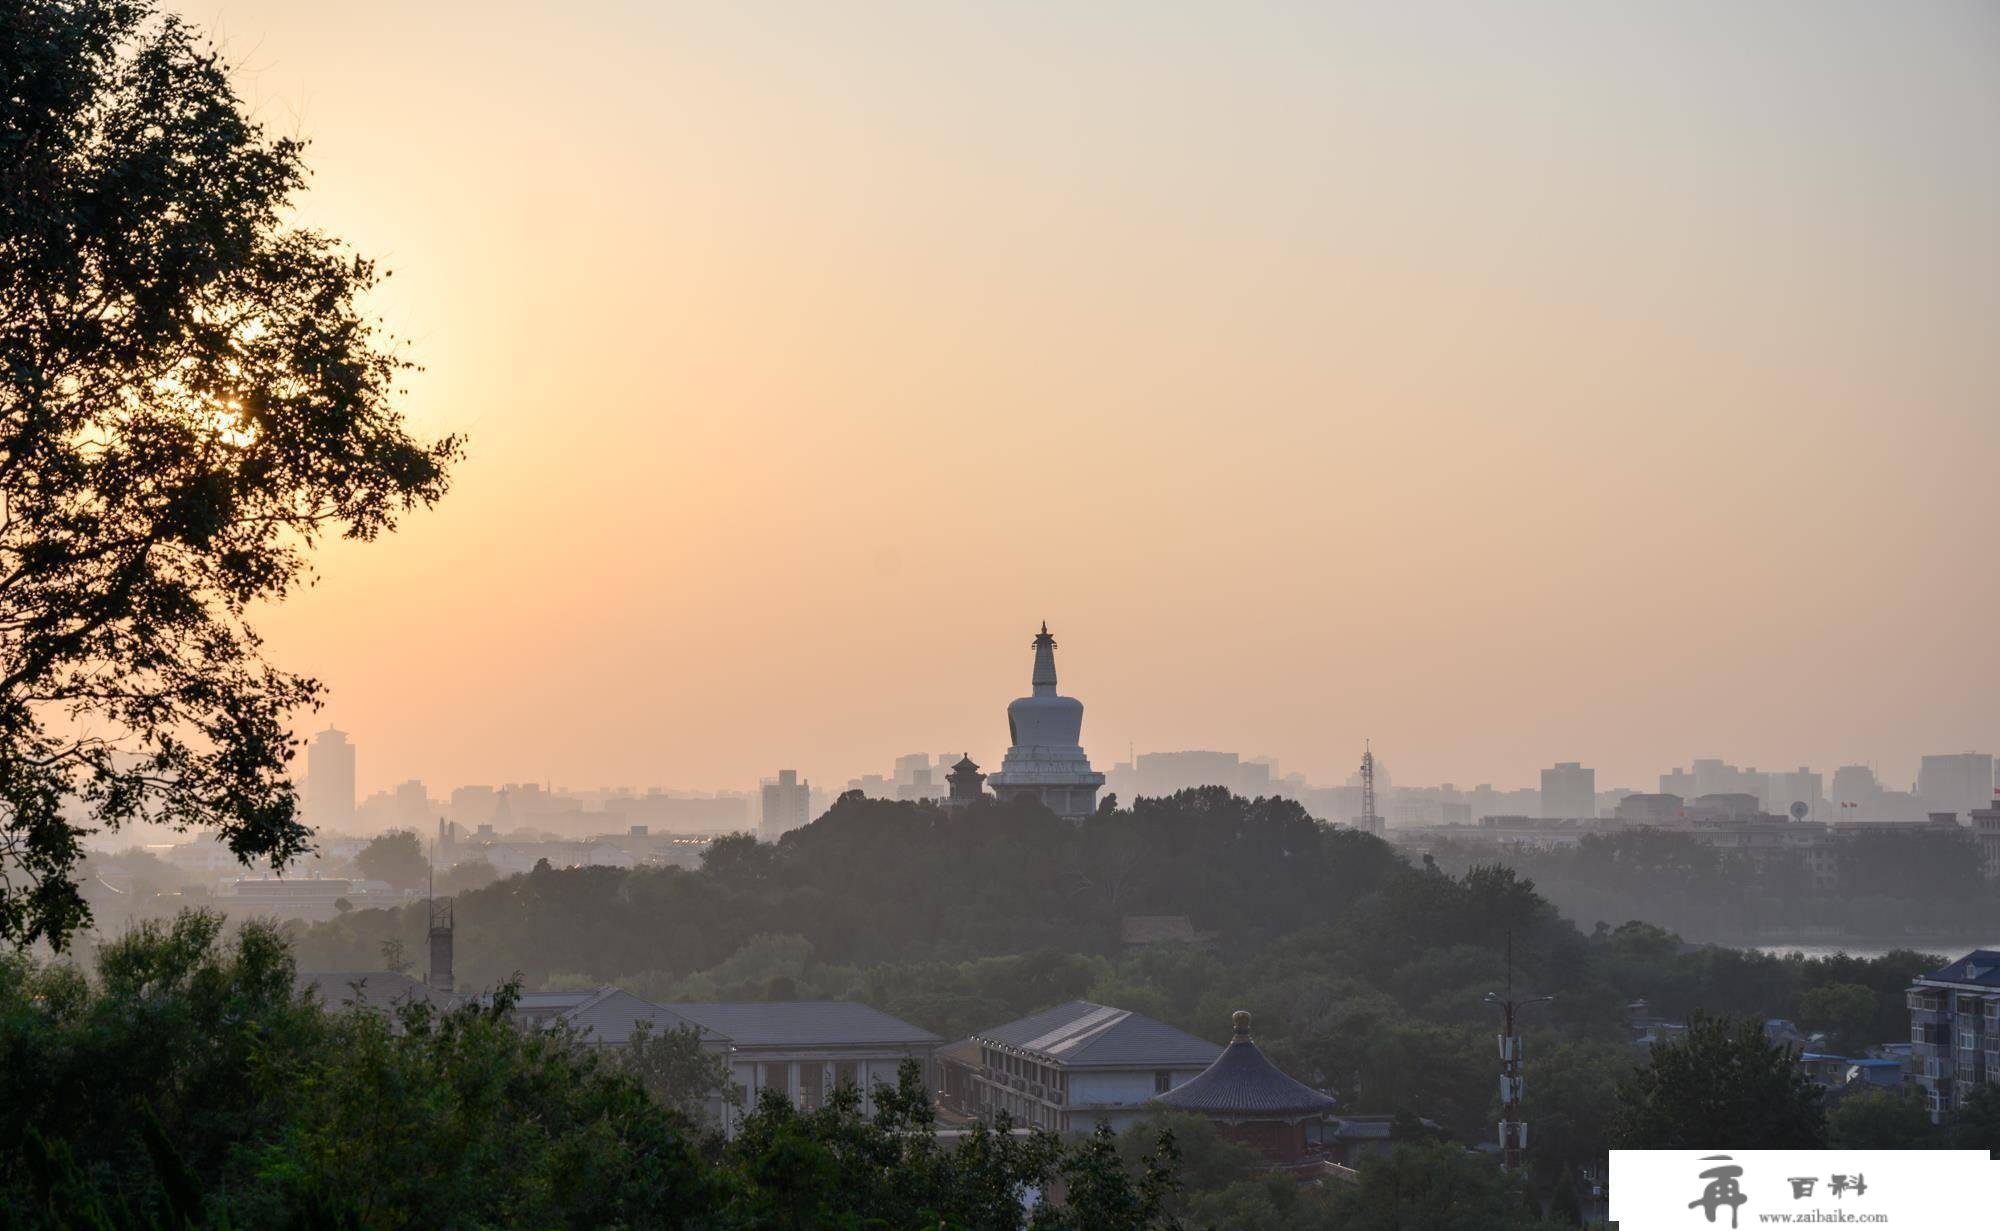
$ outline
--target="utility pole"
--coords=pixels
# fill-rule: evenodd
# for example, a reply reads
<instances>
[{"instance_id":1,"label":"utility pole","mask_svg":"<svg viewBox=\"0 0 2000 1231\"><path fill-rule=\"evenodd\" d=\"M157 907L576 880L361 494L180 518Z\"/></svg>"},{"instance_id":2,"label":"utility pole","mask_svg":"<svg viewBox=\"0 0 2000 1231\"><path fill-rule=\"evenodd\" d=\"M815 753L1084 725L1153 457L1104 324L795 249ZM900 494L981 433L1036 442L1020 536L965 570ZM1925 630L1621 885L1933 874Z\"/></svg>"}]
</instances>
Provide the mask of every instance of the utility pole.
<instances>
[{"instance_id":1,"label":"utility pole","mask_svg":"<svg viewBox=\"0 0 2000 1231\"><path fill-rule=\"evenodd\" d=\"M1519 1001L1514 1000L1512 980L1511 931L1506 936L1506 995L1490 992L1483 998L1485 1003L1500 1006L1503 1012L1503 1033L1497 1038L1501 1063L1500 1090L1502 1117L1499 1126L1499 1143L1503 1152L1503 1168L1510 1172L1519 1169L1527 1144L1527 1125L1521 1117L1520 1106L1523 1090L1521 1041L1516 1029L1516 1016L1519 1010L1534 1004L1550 1002L1554 997L1540 997Z\"/></svg>"}]
</instances>

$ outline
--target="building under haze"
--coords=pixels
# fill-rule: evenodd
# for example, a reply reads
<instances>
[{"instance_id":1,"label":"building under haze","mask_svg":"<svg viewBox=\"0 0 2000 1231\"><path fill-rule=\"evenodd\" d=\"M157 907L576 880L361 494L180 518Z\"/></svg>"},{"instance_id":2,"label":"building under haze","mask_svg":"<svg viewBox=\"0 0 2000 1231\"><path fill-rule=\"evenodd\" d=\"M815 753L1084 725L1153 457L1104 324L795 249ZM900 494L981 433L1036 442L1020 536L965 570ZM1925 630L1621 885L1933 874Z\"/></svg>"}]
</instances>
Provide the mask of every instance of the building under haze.
<instances>
[{"instance_id":1,"label":"building under haze","mask_svg":"<svg viewBox=\"0 0 2000 1231\"><path fill-rule=\"evenodd\" d=\"M316 829L338 831L351 829L355 820L356 802L356 750L345 733L330 726L314 736L307 745L304 805L306 821Z\"/></svg>"},{"instance_id":2,"label":"building under haze","mask_svg":"<svg viewBox=\"0 0 2000 1231\"><path fill-rule=\"evenodd\" d=\"M990 776L987 784L1001 800L1036 799L1061 816L1077 820L1092 813L1105 776L1093 770L1079 740L1084 707L1079 700L1058 695L1054 652L1056 644L1045 623L1032 644L1035 652L1030 695L1014 700L1007 709L1011 743L999 772Z\"/></svg>"},{"instance_id":3,"label":"building under haze","mask_svg":"<svg viewBox=\"0 0 2000 1231\"><path fill-rule=\"evenodd\" d=\"M1546 819L1593 818L1597 815L1597 807L1594 769L1573 762L1558 764L1541 772L1541 816Z\"/></svg>"},{"instance_id":4,"label":"building under haze","mask_svg":"<svg viewBox=\"0 0 2000 1231\"><path fill-rule=\"evenodd\" d=\"M780 770L776 778L764 780L761 785L760 837L765 841L774 842L785 833L801 827L810 821L810 784L799 780L795 769Z\"/></svg>"},{"instance_id":5,"label":"building under haze","mask_svg":"<svg viewBox=\"0 0 2000 1231\"><path fill-rule=\"evenodd\" d=\"M1994 775L1994 759L1990 754L1963 753L1944 755L1927 755L1922 758L1916 792L1926 812L1947 812L1962 814L1991 806L1993 801Z\"/></svg>"}]
</instances>

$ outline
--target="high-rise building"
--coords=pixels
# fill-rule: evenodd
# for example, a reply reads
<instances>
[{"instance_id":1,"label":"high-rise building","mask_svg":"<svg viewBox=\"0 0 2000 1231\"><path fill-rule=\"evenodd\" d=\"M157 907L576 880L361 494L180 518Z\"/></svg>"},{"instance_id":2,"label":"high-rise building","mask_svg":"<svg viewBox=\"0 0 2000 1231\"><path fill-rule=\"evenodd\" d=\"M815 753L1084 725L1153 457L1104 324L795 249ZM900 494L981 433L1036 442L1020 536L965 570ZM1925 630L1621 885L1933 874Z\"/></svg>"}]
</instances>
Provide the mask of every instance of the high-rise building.
<instances>
[{"instance_id":1,"label":"high-rise building","mask_svg":"<svg viewBox=\"0 0 2000 1231\"><path fill-rule=\"evenodd\" d=\"M352 827L355 818L356 796L356 751L345 733L330 726L312 737L306 748L306 777L303 802L306 822L316 829L335 832Z\"/></svg>"},{"instance_id":2,"label":"high-rise building","mask_svg":"<svg viewBox=\"0 0 2000 1231\"><path fill-rule=\"evenodd\" d=\"M1597 813L1594 769L1572 762L1558 764L1541 772L1541 816L1546 819L1565 819L1594 818Z\"/></svg>"},{"instance_id":3,"label":"high-rise building","mask_svg":"<svg viewBox=\"0 0 2000 1231\"><path fill-rule=\"evenodd\" d=\"M1922 758L1916 792L1926 812L1949 812L1960 814L1991 806L1994 786L1994 758L1990 754L1962 753L1943 755L1927 755Z\"/></svg>"},{"instance_id":4,"label":"high-rise building","mask_svg":"<svg viewBox=\"0 0 2000 1231\"><path fill-rule=\"evenodd\" d=\"M776 779L766 779L761 784L760 838L768 842L774 842L785 833L803 826L810 821L811 792L810 783L799 780L795 769L780 770Z\"/></svg>"},{"instance_id":5,"label":"high-rise building","mask_svg":"<svg viewBox=\"0 0 2000 1231\"><path fill-rule=\"evenodd\" d=\"M1078 820L1092 812L1105 775L1093 771L1079 740L1084 707L1079 700L1058 695L1054 653L1056 644L1045 623L1033 643L1035 653L1030 695L1014 700L1007 709L1011 744L999 772L990 776L987 784L1001 800L1036 799L1060 816Z\"/></svg>"},{"instance_id":6,"label":"high-rise building","mask_svg":"<svg viewBox=\"0 0 2000 1231\"><path fill-rule=\"evenodd\" d=\"M1660 776L1659 793L1676 794L1686 798L1710 794L1750 794L1762 799L1766 786L1765 776L1753 767L1740 769L1719 759L1701 758L1693 761L1689 770L1684 771L1677 767L1668 773Z\"/></svg>"},{"instance_id":7,"label":"high-rise building","mask_svg":"<svg viewBox=\"0 0 2000 1231\"><path fill-rule=\"evenodd\" d=\"M1764 811L1776 815L1790 815L1795 804L1804 804L1806 808L1806 819L1823 820L1825 809L1821 775L1803 766L1792 772L1774 772L1766 775L1766 789L1762 797Z\"/></svg>"},{"instance_id":8,"label":"high-rise building","mask_svg":"<svg viewBox=\"0 0 2000 1231\"><path fill-rule=\"evenodd\" d=\"M1836 814L1831 820L1873 819L1883 791L1872 769L1864 765L1844 765L1835 770L1832 780L1830 801Z\"/></svg>"}]
</instances>

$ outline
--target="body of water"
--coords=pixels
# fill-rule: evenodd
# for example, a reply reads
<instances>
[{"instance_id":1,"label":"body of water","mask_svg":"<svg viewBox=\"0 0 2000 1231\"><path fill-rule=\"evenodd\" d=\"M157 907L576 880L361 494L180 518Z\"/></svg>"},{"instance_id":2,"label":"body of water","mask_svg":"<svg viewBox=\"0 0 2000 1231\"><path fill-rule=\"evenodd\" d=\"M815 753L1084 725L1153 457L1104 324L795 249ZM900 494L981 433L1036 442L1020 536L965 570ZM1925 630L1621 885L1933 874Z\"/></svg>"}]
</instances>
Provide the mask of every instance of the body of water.
<instances>
[{"instance_id":1,"label":"body of water","mask_svg":"<svg viewBox=\"0 0 2000 1231\"><path fill-rule=\"evenodd\" d=\"M1878 958L1898 948L1943 955L1947 961L1954 960L1975 949L2000 949L2000 941L1992 940L1900 940L1891 942L1859 940L1847 943L1828 943L1819 938L1812 943L1792 945L1763 941L1753 944L1731 946L1779 956L1800 952L1808 958L1825 958L1841 954L1864 959Z\"/></svg>"}]
</instances>

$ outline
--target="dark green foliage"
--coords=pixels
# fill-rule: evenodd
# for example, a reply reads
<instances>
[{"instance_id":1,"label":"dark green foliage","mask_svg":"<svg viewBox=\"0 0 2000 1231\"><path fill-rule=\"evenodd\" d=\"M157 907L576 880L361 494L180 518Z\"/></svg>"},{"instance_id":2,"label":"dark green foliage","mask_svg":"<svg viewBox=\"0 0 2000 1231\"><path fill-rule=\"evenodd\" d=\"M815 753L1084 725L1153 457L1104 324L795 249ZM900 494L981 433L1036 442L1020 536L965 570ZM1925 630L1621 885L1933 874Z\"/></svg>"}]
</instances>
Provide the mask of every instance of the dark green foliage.
<instances>
[{"instance_id":1,"label":"dark green foliage","mask_svg":"<svg viewBox=\"0 0 2000 1231\"><path fill-rule=\"evenodd\" d=\"M897 1087L876 1089L877 1118L862 1119L857 1093L844 1088L811 1114L767 1099L727 1144L646 1091L659 1078L690 1102L713 1077L677 1036L654 1036L631 1062L616 1061L563 1032L523 1030L512 1022L513 987L446 1015L416 1004L393 1018L360 1008L331 1014L295 994L292 961L273 931L253 923L225 944L216 915L186 914L170 926L147 926L105 948L95 982L68 965L39 968L17 955L0 962L0 1227L493 1227L888 1228L945 1226L976 1231L1165 1228L1175 1154L1170 1134L1156 1136L1145 1164L1128 1176L1106 1136L1069 1146L1050 1135L976 1131L949 1146L940 1141L919 1067L906 1065ZM1066 1188L1069 1199L1027 1213L1024 1194Z\"/></svg>"},{"instance_id":2,"label":"dark green foliage","mask_svg":"<svg viewBox=\"0 0 2000 1231\"><path fill-rule=\"evenodd\" d=\"M1863 1054L1872 1041L1871 1034L1880 998L1873 989L1859 984L1835 983L1807 989L1799 995L1796 1016L1798 1024L1806 1030L1825 1032L1828 1036L1829 1050L1841 1054L1852 1055Z\"/></svg>"},{"instance_id":3,"label":"dark green foliage","mask_svg":"<svg viewBox=\"0 0 2000 1231\"><path fill-rule=\"evenodd\" d=\"M618 1065L636 1080L654 1101L687 1117L691 1121L701 1120L710 1099L719 1096L734 1102L734 1090L727 1061L723 1057L703 1051L700 1031L690 1025L657 1033L648 1020L636 1024L628 1044L617 1054Z\"/></svg>"},{"instance_id":4,"label":"dark green foliage","mask_svg":"<svg viewBox=\"0 0 2000 1231\"><path fill-rule=\"evenodd\" d=\"M1795 1064L1791 1048L1766 1042L1759 1020L1692 1014L1684 1037L1653 1046L1649 1064L1619 1083L1610 1140L1615 1147L1637 1149L1812 1149L1825 1145L1827 1127L1817 1088Z\"/></svg>"},{"instance_id":5,"label":"dark green foliage","mask_svg":"<svg viewBox=\"0 0 2000 1231\"><path fill-rule=\"evenodd\" d=\"M1943 936L1976 933L2000 925L2000 899L1987 891L1969 830L1897 826L1898 833L1864 832L1836 842L1833 879L1815 880L1801 857L1759 860L1743 852L1711 846L1686 833L1647 830L1587 835L1574 847L1550 849L1511 848L1505 856L1510 865L1533 877L1545 896L1571 918L1584 921L1643 918L1692 937L1719 942L1809 928L1836 928L1852 937L1900 937L1919 927ZM1495 856L1489 848L1441 843L1432 848L1442 867L1456 871Z\"/></svg>"},{"instance_id":6,"label":"dark green foliage","mask_svg":"<svg viewBox=\"0 0 2000 1231\"><path fill-rule=\"evenodd\" d=\"M1991 897L1981 873L1981 861L1976 839L1970 830L1950 826L1923 828L1913 833L1861 833L1843 847L1839 865L1840 892L1843 897L1967 902Z\"/></svg>"},{"instance_id":7,"label":"dark green foliage","mask_svg":"<svg viewBox=\"0 0 2000 1231\"><path fill-rule=\"evenodd\" d=\"M441 494L458 442L415 442L390 404L404 366L357 307L378 273L333 240L286 222L305 175L299 141L265 136L233 94L226 69L189 28L148 0L0 0L0 630L0 831L9 855L0 884L0 939L62 943L90 917L75 884L81 837L71 804L107 827L142 818L215 828L239 857L282 863L308 847L287 776L291 712L317 697L317 684L267 665L246 615L253 603L281 598L305 573L307 551L326 532L368 539Z\"/></svg>"},{"instance_id":8,"label":"dark green foliage","mask_svg":"<svg viewBox=\"0 0 2000 1231\"><path fill-rule=\"evenodd\" d=\"M2000 1085L1986 1083L1973 1090L1954 1113L1945 1138L1953 1148L2000 1151Z\"/></svg>"},{"instance_id":9,"label":"dark green foliage","mask_svg":"<svg viewBox=\"0 0 2000 1231\"><path fill-rule=\"evenodd\" d=\"M1828 1113L1828 1146L1838 1149L1906 1149L1929 1148L1945 1144L1946 1133L1931 1123L1921 1093L1916 1088L1866 1089L1841 1098Z\"/></svg>"},{"instance_id":10,"label":"dark green foliage","mask_svg":"<svg viewBox=\"0 0 2000 1231\"><path fill-rule=\"evenodd\" d=\"M1524 1114L1532 1129L1532 1146L1528 1158L1537 1178L1560 1189L1568 1172L1590 1168L1602 1170L1618 1084L1647 1059L1646 1054L1626 1043L1584 1039L1528 1048L1524 1066Z\"/></svg>"},{"instance_id":11,"label":"dark green foliage","mask_svg":"<svg viewBox=\"0 0 2000 1231\"><path fill-rule=\"evenodd\" d=\"M1583 1219L1581 1199L1578 1194L1576 1173L1565 1167L1552 1188L1549 1211L1549 1221L1565 1226L1581 1226Z\"/></svg>"},{"instance_id":12,"label":"dark green foliage","mask_svg":"<svg viewBox=\"0 0 2000 1231\"><path fill-rule=\"evenodd\" d=\"M1369 1159L1361 1165L1358 1183L1338 1189L1334 1201L1335 1225L1343 1231L1402 1231L1411 1227L1429 1231L1522 1231L1543 1226L1540 1219L1528 1213L1528 1203L1520 1179L1501 1172L1491 1161L1449 1144L1398 1146L1389 1157Z\"/></svg>"}]
</instances>

